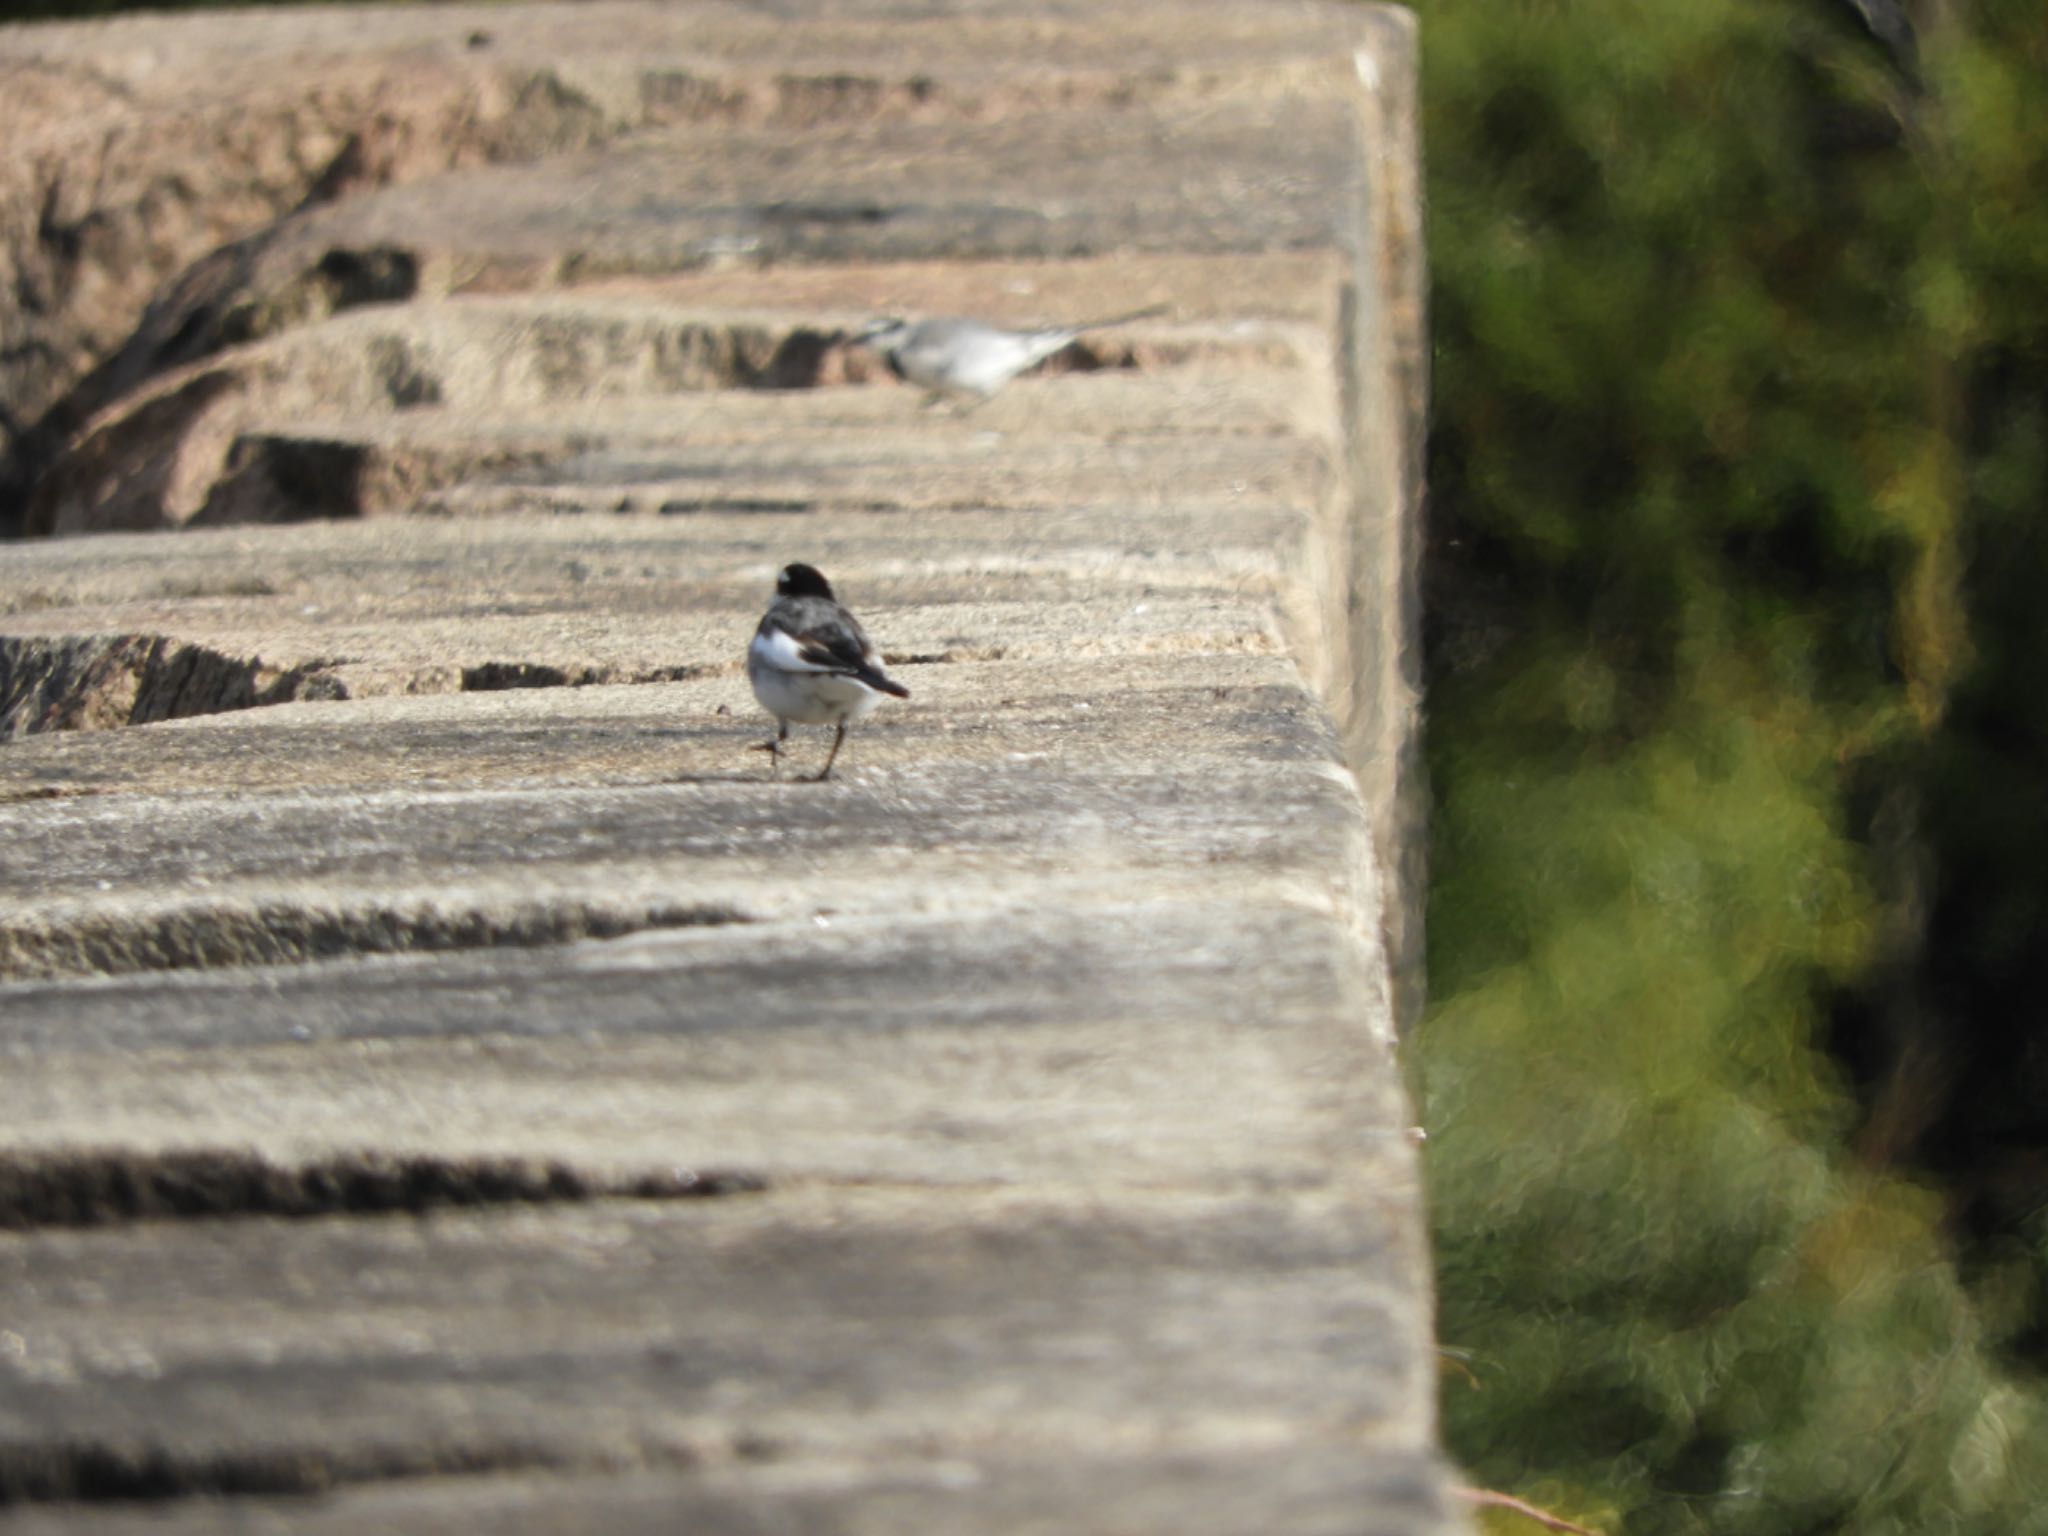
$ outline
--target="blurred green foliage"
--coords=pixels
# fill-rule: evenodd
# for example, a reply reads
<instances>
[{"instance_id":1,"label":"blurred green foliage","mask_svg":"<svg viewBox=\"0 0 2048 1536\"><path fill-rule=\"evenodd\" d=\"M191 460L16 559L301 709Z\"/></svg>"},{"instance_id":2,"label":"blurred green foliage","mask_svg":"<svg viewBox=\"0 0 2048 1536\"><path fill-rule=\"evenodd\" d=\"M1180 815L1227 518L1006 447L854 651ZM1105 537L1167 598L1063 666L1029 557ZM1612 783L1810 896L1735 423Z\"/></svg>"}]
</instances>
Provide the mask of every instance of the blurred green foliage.
<instances>
[{"instance_id":1,"label":"blurred green foliage","mask_svg":"<svg viewBox=\"0 0 2048 1536\"><path fill-rule=\"evenodd\" d=\"M1925 46L1925 95L1828 0L1547 0L1483 6L1420 0L1436 357L1426 624L1432 788L1431 1007L1421 1035L1451 1449L1480 1479L1604 1528L1635 1533L2048 1532L2048 1333L2033 1322L2047 1259L2048 1039L2031 998L2048 997L2048 534L2032 527L2048 508L2048 8L2006 0L1954 0Z\"/></svg>"}]
</instances>

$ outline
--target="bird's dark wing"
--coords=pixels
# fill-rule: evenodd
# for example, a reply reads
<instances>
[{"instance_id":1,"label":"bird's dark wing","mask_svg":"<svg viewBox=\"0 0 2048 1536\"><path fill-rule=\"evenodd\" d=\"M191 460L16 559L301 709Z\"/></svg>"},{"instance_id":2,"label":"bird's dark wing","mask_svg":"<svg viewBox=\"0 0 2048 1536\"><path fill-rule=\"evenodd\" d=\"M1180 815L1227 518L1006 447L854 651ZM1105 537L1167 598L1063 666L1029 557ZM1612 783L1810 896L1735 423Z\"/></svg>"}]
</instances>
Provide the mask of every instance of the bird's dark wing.
<instances>
[{"instance_id":1,"label":"bird's dark wing","mask_svg":"<svg viewBox=\"0 0 2048 1536\"><path fill-rule=\"evenodd\" d=\"M790 638L794 659L800 668L854 677L871 688L903 698L909 697L908 690L883 674L878 657L857 620L842 608L805 601L790 604L790 611L770 614L762 626L779 630Z\"/></svg>"},{"instance_id":2,"label":"bird's dark wing","mask_svg":"<svg viewBox=\"0 0 2048 1536\"><path fill-rule=\"evenodd\" d=\"M796 632L797 647L804 660L822 669L843 671L855 675L870 667L870 649L856 623L846 621L815 626Z\"/></svg>"}]
</instances>

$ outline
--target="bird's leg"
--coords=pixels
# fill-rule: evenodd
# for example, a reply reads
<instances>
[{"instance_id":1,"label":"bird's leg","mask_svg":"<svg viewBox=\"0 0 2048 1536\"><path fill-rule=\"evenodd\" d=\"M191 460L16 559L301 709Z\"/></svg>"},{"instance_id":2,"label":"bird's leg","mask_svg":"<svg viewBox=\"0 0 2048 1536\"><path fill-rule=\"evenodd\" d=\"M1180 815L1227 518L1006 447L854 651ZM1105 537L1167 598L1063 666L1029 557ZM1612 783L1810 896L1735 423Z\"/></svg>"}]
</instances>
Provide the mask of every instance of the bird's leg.
<instances>
[{"instance_id":1,"label":"bird's leg","mask_svg":"<svg viewBox=\"0 0 2048 1536\"><path fill-rule=\"evenodd\" d=\"M782 744L788 737L788 720L778 720L779 728L776 736L765 742L754 744L750 750L764 751L770 753L771 769L771 778L779 778L780 759L783 753Z\"/></svg>"},{"instance_id":2,"label":"bird's leg","mask_svg":"<svg viewBox=\"0 0 2048 1536\"><path fill-rule=\"evenodd\" d=\"M829 778L834 762L847 733L847 724L842 720L838 725L833 744L826 763L816 777L816 782L823 782Z\"/></svg>"}]
</instances>

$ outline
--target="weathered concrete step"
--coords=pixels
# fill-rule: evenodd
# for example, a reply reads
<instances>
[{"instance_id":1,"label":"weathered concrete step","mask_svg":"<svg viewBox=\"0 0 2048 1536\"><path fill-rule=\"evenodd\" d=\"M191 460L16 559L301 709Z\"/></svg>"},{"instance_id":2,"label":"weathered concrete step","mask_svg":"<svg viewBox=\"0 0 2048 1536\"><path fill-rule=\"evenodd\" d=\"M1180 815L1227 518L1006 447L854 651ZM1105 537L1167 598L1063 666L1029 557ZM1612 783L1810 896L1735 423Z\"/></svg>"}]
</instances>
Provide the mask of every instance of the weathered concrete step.
<instances>
[{"instance_id":1,"label":"weathered concrete step","mask_svg":"<svg viewBox=\"0 0 2048 1536\"><path fill-rule=\"evenodd\" d=\"M474 878L494 869L529 871L602 863L621 870L714 860L823 859L868 844L889 857L921 852L936 860L1015 848L1037 859L1041 844L1071 860L1195 863L1263 845L1279 863L1294 857L1326 869L1312 840L1349 817L1357 815L1357 793L1347 773L1321 756L1329 732L1307 709L1253 696L1232 711L1229 696L1209 696L1214 730L1171 693L1154 697L1142 730L1076 733L1071 760L1061 749L978 761L974 748L998 746L993 732L965 734L952 752L900 761L824 785L773 778L744 753L760 729L721 725L711 772L677 774L655 783L310 793L93 796L0 808L0 900L38 907L77 893L154 892L268 876L349 882L367 877L404 885ZM203 723L155 728L165 741L205 741ZM886 718L864 724L872 741L905 727ZM1093 829L1080 844L1060 842L1060 829ZM1173 771L1162 771L1157 754L1178 751Z\"/></svg>"},{"instance_id":2,"label":"weathered concrete step","mask_svg":"<svg viewBox=\"0 0 2048 1536\"><path fill-rule=\"evenodd\" d=\"M1192 1532L1443 1531L1417 1174L1392 1048L1381 829L1407 751L1404 451L1420 410L1405 139L1407 24L1369 7L1160 0L1110 11L1010 0L940 14L883 0L598 4L407 12L393 26L423 58L358 144L314 157L294 93L358 101L378 11L203 21L219 64L161 23L56 30L55 66L173 108L170 140L256 102L264 116L222 139L306 164L334 202L249 231L166 287L129 348L43 421L35 467L90 429L55 490L140 522L277 513L347 519L0 549L0 637L137 636L205 650L234 694L275 668L339 695L114 730L43 733L0 748L0 929L18 976L0 985L0 1353L0 1495L52 1530L85 1529L126 1498L171 1522L494 1530L620 1528ZM901 388L696 389L784 380L823 327L875 311L1073 319L1161 300L1173 314L1108 338L1134 366L1028 380L972 415L926 412ZM825 567L915 694L857 728L835 784L767 783L739 658L779 566ZM115 146L97 110L69 142L0 170L0 231L78 233L77 294L150 285L219 235L176 237L176 161ZM585 142L548 164L460 164L496 136L453 132L431 183L404 190L455 76L531 85L538 143ZM671 515L540 517L535 507Z\"/></svg>"},{"instance_id":3,"label":"weathered concrete step","mask_svg":"<svg viewBox=\"0 0 2048 1536\"><path fill-rule=\"evenodd\" d=\"M508 412L604 399L728 390L781 391L892 379L883 361L851 340L877 309L873 299L854 307L757 306L736 310L689 303L686 283L659 279L511 295L484 294L370 304L307 320L208 361L267 394L305 392L326 399L330 410L494 407ZM1174 314L1088 332L1040 366L1044 374L1117 370L1165 374L1197 369L1225 380L1239 371L1296 368L1325 349L1328 339L1309 324L1282 318L1309 296L1283 290L1222 319ZM1001 307L1020 311L1017 326L1086 320L1102 311L1026 311L1012 293ZM1129 308L1179 301L1162 285L1135 290ZM902 289L871 269L861 279L871 290ZM1209 294L1189 293L1189 309L1206 308Z\"/></svg>"},{"instance_id":4,"label":"weathered concrete step","mask_svg":"<svg viewBox=\"0 0 2048 1536\"><path fill-rule=\"evenodd\" d=\"M202 264L161 300L71 407L79 422L158 375L147 396L203 385L216 395L252 393L284 413L407 412L430 406L497 413L663 394L732 390L780 390L890 378L877 357L844 341L876 313L968 313L1021 328L1167 304L1170 316L1091 334L1044 365L1045 370L1114 368L1171 380L1195 371L1201 387L1181 389L1176 408L1217 431L1243 432L1246 418L1203 403L1233 397L1255 431L1266 406L1257 389L1231 388L1245 372L1296 370L1322 362L1346 276L1327 251L1221 259L1166 254L1052 262L859 263L602 277L546 261L517 272L424 242L355 244L340 209L287 221L242 261ZM837 400L835 414L854 417L859 397ZM870 407L873 426L897 420ZM707 411L692 431L716 424Z\"/></svg>"},{"instance_id":5,"label":"weathered concrete step","mask_svg":"<svg viewBox=\"0 0 2048 1536\"><path fill-rule=\"evenodd\" d=\"M831 347L837 324L782 331L610 297L451 304L383 303L467 286L554 287L563 273L670 272L721 262L928 260L936 253L1035 260L1129 252L1326 252L1350 232L1352 195L1329 196L1342 177L1266 175L1282 141L1295 157L1315 148L1332 172L1352 161L1357 121L1338 71L1323 89L1281 99L1232 92L1169 112L1165 125L1148 113L1050 112L1028 132L1034 153L1018 156L1019 123L873 122L824 140L813 128L642 136L586 157L466 170L317 209L185 275L152 309L132 339L31 431L20 455L37 482L24 514L29 531L58 533L352 513L351 498L320 491L334 482L367 481L372 511L461 477L461 462L415 449L408 459L366 467L328 452L257 473L233 458L261 403L272 413L392 411L455 404L474 409L642 391L699 389L720 382L797 383L880 371ZM1178 343L1178 355L1231 354L1246 337L1212 328L1205 339ZM1103 340L1096 361L1167 363L1173 344L1138 352ZM935 190L964 183L977 189L970 206L949 202ZM1169 177L1157 165L1167 144L1176 158ZM1154 288L1140 302L1176 297Z\"/></svg>"},{"instance_id":6,"label":"weathered concrete step","mask_svg":"<svg viewBox=\"0 0 2048 1536\"><path fill-rule=\"evenodd\" d=\"M1310 881L1358 830L1356 786L1328 763L1283 755L1192 764L1187 778L1162 777L1149 764L1082 768L1041 761L992 766L955 761L902 767L824 786L730 773L660 786L232 797L91 797L0 806L0 943L12 974L150 968L182 955L185 963L266 962L318 951L304 936L353 925L374 933L378 914L420 913L427 927L543 928L537 908L725 911L761 918L828 907L855 912L902 898L893 876L957 881L960 896L1036 872L1126 878L1150 887L1226 864L1241 878L1299 871Z\"/></svg>"},{"instance_id":7,"label":"weathered concrete step","mask_svg":"<svg viewBox=\"0 0 2048 1536\"><path fill-rule=\"evenodd\" d=\"M1065 28L1013 6L947 20L951 49L935 50L929 19L870 7L789 26L734 7L621 3L557 13L545 7L439 7L431 17L377 17L373 26L335 26L323 16L125 18L95 25L15 27L0 35L0 124L16 150L0 177L0 244L19 273L30 345L16 347L4 380L13 416L0 447L0 476L14 494L60 439L139 376L124 365L67 400L64 393L122 340L166 277L221 246L213 271L183 285L196 301L231 310L245 279L255 279L259 310L272 306L259 269L276 232L238 242L284 211L480 160L525 163L559 149L600 144L640 124L684 124L700 150L735 131L818 137L843 125L897 120L911 127L1050 111L1148 121L1154 106L1190 113L1249 99L1289 110L1303 96L1335 97L1350 28L1321 15L1309 21L1332 51L1322 56L1300 50L1298 23L1248 26L1235 5L1135 6L1114 26L1121 45L1103 52ZM659 232L670 187L659 176L612 209L611 228L542 244L549 267L574 249L596 258L631 225ZM473 210L404 230L399 248L447 248L446 232L478 214ZM512 218L530 243L551 217L573 225L580 188L545 216ZM171 347L210 328L189 310L165 328ZM736 185L772 204L778 198L757 173ZM800 199L781 196L782 217L804 222ZM696 254L729 257L734 247L714 241ZM15 435L49 410L48 431ZM1168 49L1147 28L1163 26L1179 45Z\"/></svg>"},{"instance_id":8,"label":"weathered concrete step","mask_svg":"<svg viewBox=\"0 0 2048 1536\"><path fill-rule=\"evenodd\" d=\"M507 686L489 691L371 697L209 715L174 729L56 732L16 739L0 757L0 803L99 795L216 794L229 778L244 792L478 788L627 787L691 781L745 785L769 779L768 764L752 748L772 730L730 661L696 682L628 687ZM1134 741L1175 740L1181 765L1196 770L1234 750L1258 762L1327 757L1328 725L1304 694L1292 662L1242 644L1236 652L1113 652L1083 661L1044 655L1022 669L1008 661L920 659L898 669L921 685L909 708L862 722L846 752L845 777L857 783L876 773L914 771L937 756L972 755L1004 775L1023 765L1128 766ZM798 729L793 766L800 771L826 745L826 731ZM1112 677L1124 692L1104 692Z\"/></svg>"},{"instance_id":9,"label":"weathered concrete step","mask_svg":"<svg viewBox=\"0 0 2048 1536\"><path fill-rule=\"evenodd\" d=\"M799 517L709 511L671 519L528 514L485 523L423 519L103 536L95 539L0 543L0 632L18 635L202 627L212 633L268 633L301 622L420 621L455 613L462 619L582 609L627 620L659 607L687 623L707 609L741 622L740 648L770 593L778 566L792 558L808 558L831 574L863 617L893 610L907 618L925 604L1019 603L1241 589L1245 578L1291 570L1312 512L1277 500L1258 485L1220 486L1168 498L1155 481L1133 478L1078 506L1048 505L1023 515L964 506L945 511L812 513ZM1116 453L1097 449L1101 480L1119 479Z\"/></svg>"},{"instance_id":10,"label":"weathered concrete step","mask_svg":"<svg viewBox=\"0 0 2048 1536\"><path fill-rule=\"evenodd\" d=\"M1056 1186L1101 1194L1124 1188L1311 1189L1381 1161L1407 1127L1371 1018L1381 1000L1359 962L1354 916L1242 879L1199 883L1173 905L1120 906L1101 888L1057 908L1026 888L1010 910L826 916L768 927L688 929L549 949L338 961L276 970L0 986L0 1058L36 1067L0 1077L0 1107L16 1154L105 1145L144 1165L153 1154L221 1147L250 1151L285 1169L365 1152L457 1162L510 1157L555 1163L592 1180L614 1182L668 1169L710 1170L768 1181ZM1317 1028L1337 1009L1358 1022L1346 1035ZM1174 945L1161 963L1148 933Z\"/></svg>"},{"instance_id":11,"label":"weathered concrete step","mask_svg":"<svg viewBox=\"0 0 2048 1536\"><path fill-rule=\"evenodd\" d=\"M467 1536L556 1536L560 1532L601 1530L611 1536L671 1536L680 1529L740 1536L898 1536L907 1531L1020 1531L1045 1536L1081 1529L1183 1536L1401 1536L1462 1528L1446 1502L1442 1476L1420 1470L1415 1456L1343 1443L1272 1450L1260 1445L1205 1446L1196 1451L1148 1452L1112 1442L1058 1453L1002 1454L981 1447L940 1461L870 1457L790 1463L739 1458L687 1472L585 1477L541 1474L458 1481L430 1479L341 1489L312 1500L196 1500L139 1513L115 1504L56 1510L29 1508L12 1514L7 1528L24 1536L271 1536L285 1529L307 1536Z\"/></svg>"},{"instance_id":12,"label":"weathered concrete step","mask_svg":"<svg viewBox=\"0 0 2048 1536\"><path fill-rule=\"evenodd\" d=\"M443 394L439 369L483 367L488 351L466 361L428 357L419 346L399 361L381 355L378 337L328 349L324 327L303 336L318 369L293 375L288 357L243 354L159 381L84 434L38 488L38 525L57 532L372 516L473 506L443 494L467 482L535 486L532 504L549 505L538 489L554 484L613 489L652 509L1019 506L1098 503L1177 478L1198 492L1255 482L1264 495L1312 500L1327 490L1332 399L1294 370L1266 370L1251 378L1144 379L1127 370L1021 383L971 418L922 410L913 389L746 391L736 400L646 396L636 370L626 368L615 399L604 385L563 386L576 402L543 411L511 367L479 393L504 389L512 400L410 401L383 373L400 368L406 385ZM1112 444L1088 428L1105 413L1126 424Z\"/></svg>"},{"instance_id":13,"label":"weathered concrete step","mask_svg":"<svg viewBox=\"0 0 2048 1536\"><path fill-rule=\"evenodd\" d=\"M1276 434L1184 439L1125 437L1112 452L1093 442L1041 442L998 454L994 438L831 442L823 432L804 449L777 452L766 438L713 445L671 421L636 436L629 415L485 424L437 412L412 415L400 425L347 421L247 422L228 433L226 451L175 496L145 480L123 492L122 526L212 526L403 515L500 515L519 512L791 513L808 511L999 510L1095 505L1128 500L1133 485L1160 483L1162 465L1173 464L1213 501L1228 488L1256 487L1260 498L1311 501L1326 491L1330 458L1315 442L1279 440ZM88 514L98 518L114 504L94 500Z\"/></svg>"},{"instance_id":14,"label":"weathered concrete step","mask_svg":"<svg viewBox=\"0 0 2048 1536\"><path fill-rule=\"evenodd\" d=\"M416 1215L447 1209L553 1204L611 1199L694 1199L761 1191L762 1180L744 1175L672 1167L619 1175L591 1175L557 1161L501 1156L451 1158L360 1150L285 1164L245 1149L132 1149L66 1146L9 1149L0 1159L0 1229L19 1232L178 1220Z\"/></svg>"},{"instance_id":15,"label":"weathered concrete step","mask_svg":"<svg viewBox=\"0 0 2048 1536\"><path fill-rule=\"evenodd\" d=\"M1050 104L985 121L876 117L831 131L777 125L651 128L592 151L519 166L481 166L380 189L308 216L301 239L313 248L410 250L433 282L433 263L524 286L568 267L575 276L686 271L710 265L950 259L1035 261L1132 253L1268 255L1342 243L1352 211L1344 194L1357 176L1357 115L1345 64L1334 59L1262 93L1255 90L1161 104L1155 111L1103 112L1094 103Z\"/></svg>"},{"instance_id":16,"label":"weathered concrete step","mask_svg":"<svg viewBox=\"0 0 2048 1536\"><path fill-rule=\"evenodd\" d=\"M1053 668L1069 691L1115 692L1118 675L1060 672L1077 659L1272 655L1283 640L1272 607L1310 514L1296 508L1166 508L1154 503L1107 518L1071 507L1016 520L988 512L811 515L801 522L728 513L659 520L523 517L504 527L416 521L258 532L66 541L0 549L14 611L0 611L0 734L114 726L288 702L690 679L688 691L662 700L680 727L757 714L738 670L777 565L798 554L843 574L849 562L872 562L873 539L896 540L916 558L841 584L893 665L929 674L946 711L1043 695L1039 669ZM0 757L0 794L29 793L46 784L113 783L84 746L48 744ZM955 669L997 659L1012 664L1008 674ZM717 771L691 754L674 772ZM348 737L336 734L318 756L348 751ZM124 760L152 779L147 753Z\"/></svg>"},{"instance_id":17,"label":"weathered concrete step","mask_svg":"<svg viewBox=\"0 0 2048 1536\"><path fill-rule=\"evenodd\" d=\"M1293 1443L1338 1448L1370 1436L1416 1390L1414 1359L1395 1334L1408 1261L1399 1224L1352 1200L1171 1194L1083 1211L1026 1193L938 1200L914 1191L840 1189L697 1201L391 1220L231 1223L0 1236L0 1275L13 1298L0 1370L0 1491L31 1498L71 1492L64 1479L132 1459L168 1488L293 1491L371 1477L519 1466L591 1467L790 1460L1146 1456ZM1076 1369L1114 1358L1127 1369Z\"/></svg>"},{"instance_id":18,"label":"weathered concrete step","mask_svg":"<svg viewBox=\"0 0 2048 1536\"><path fill-rule=\"evenodd\" d=\"M845 421L838 395L776 397L743 423L731 409L678 420L668 405L639 403L598 417L557 416L543 434L512 421L513 442L451 419L436 441L432 418L410 418L398 432L340 426L335 437L389 443L392 451L465 449L479 461L476 480L495 496L498 484L526 487L542 507L563 489L620 493L608 509L719 510L722 503L781 510L1113 509L1177 485L1192 501L1312 504L1330 491L1332 464L1319 408L1331 402L1291 376L1261 377L1256 405L1228 385L1212 391L1199 379L1177 388L1125 376L1095 375L1043 382L1022 381L970 417L920 410L911 391L893 389L890 419ZM1107 439L1087 423L1089 415L1116 415L1128 428ZM486 454L532 454L537 462L491 470ZM1214 418L1232 397L1247 403L1230 429ZM420 497L427 510L462 510L460 498Z\"/></svg>"},{"instance_id":19,"label":"weathered concrete step","mask_svg":"<svg viewBox=\"0 0 2048 1536\"><path fill-rule=\"evenodd\" d=\"M649 593L608 620L586 603L489 601L467 616L447 611L408 624L400 613L354 622L264 624L242 611L232 625L185 621L169 637L120 628L146 616L124 613L87 615L92 633L0 637L0 737L132 725L308 700L334 702L394 694L483 693L539 688L710 680L711 685L664 701L685 715L757 712L740 676L753 615L705 616L682 621L659 610ZM880 609L891 636L883 654L914 688L917 668L1002 658L1015 665L1117 657L1271 655L1280 649L1277 631L1264 605L1222 594L1205 597L1156 595L1128 603L1115 624L1090 633L1078 623L1092 611L1079 600L1041 604L975 603L926 608L900 623ZM963 684L979 695L1001 681L984 673ZM0 783L36 760L9 756Z\"/></svg>"},{"instance_id":20,"label":"weathered concrete step","mask_svg":"<svg viewBox=\"0 0 2048 1536\"><path fill-rule=\"evenodd\" d=\"M1343 68L1332 61L1323 80L1338 87L1171 103L1141 114L1051 110L988 121L868 121L825 136L808 129L650 130L595 152L508 170L481 168L378 190L316 220L329 244L376 246L423 240L487 264L569 263L580 274L685 270L706 264L957 258L1031 260L1153 250L1212 256L1229 252L1278 252L1338 244L1350 212L1342 195L1356 179L1356 104L1343 90Z\"/></svg>"},{"instance_id":21,"label":"weathered concrete step","mask_svg":"<svg viewBox=\"0 0 2048 1536\"><path fill-rule=\"evenodd\" d=\"M1177 398L1159 398L1156 422L1126 409L1132 431L1107 446L1097 436L1003 441L997 433L1039 402L1020 384L992 407L976 432L912 427L837 433L794 409L759 415L744 438L635 400L616 412L568 411L543 423L504 417L489 424L438 410L412 413L395 422L250 420L224 432L207 423L192 434L226 439L222 456L173 489L140 476L120 489L119 526L206 526L413 514L498 514L521 511L647 511L660 513L1040 509L1126 503L1134 491L1184 476L1192 496L1254 493L1260 500L1311 504L1330 492L1331 457L1319 438L1289 435L1286 424L1241 418L1236 431L1199 432L1215 402L1180 416ZM1062 384L1062 410L1118 411L1128 392L1095 380ZM113 501L76 502L79 518L109 523ZM103 479L110 467L89 442L76 462ZM61 474L52 481L51 506L69 494ZM1313 395L1298 390L1288 408L1314 407ZM141 438L133 445L157 456L162 444ZM901 391L892 391L908 415L917 412Z\"/></svg>"},{"instance_id":22,"label":"weathered concrete step","mask_svg":"<svg viewBox=\"0 0 2048 1536\"><path fill-rule=\"evenodd\" d=\"M1340 251L1325 249L1236 253L1223 257L1178 251L1128 251L1047 259L919 259L761 267L727 264L674 273L626 274L563 273L505 290L480 281L451 283L447 294L545 297L553 292L575 300L620 300L673 312L796 316L937 313L972 314L1016 328L1138 310L1158 296L1171 303L1171 312L1134 335L1178 337L1196 343L1198 357L1284 365L1326 352L1352 269Z\"/></svg>"},{"instance_id":23,"label":"weathered concrete step","mask_svg":"<svg viewBox=\"0 0 2048 1536\"><path fill-rule=\"evenodd\" d=\"M1286 96L1356 44L1356 25L1338 8L1293 7L1281 23L1238 0L1142 0L1069 27L1037 0L989 2L935 30L924 13L874 5L840 5L805 14L801 25L742 3L697 3L685 11L637 0L593 0L572 6L458 4L378 13L372 36L358 17L316 9L191 17L138 13L91 25L45 25L8 33L6 57L55 69L94 63L123 85L137 113L212 105L226 91L293 90L342 63L390 72L393 58L455 59L492 65L550 66L566 91L616 118L632 121L650 104L688 121L822 123L835 105L852 115L990 116L1044 100L1145 110L1161 99L1201 100L1235 92Z\"/></svg>"}]
</instances>

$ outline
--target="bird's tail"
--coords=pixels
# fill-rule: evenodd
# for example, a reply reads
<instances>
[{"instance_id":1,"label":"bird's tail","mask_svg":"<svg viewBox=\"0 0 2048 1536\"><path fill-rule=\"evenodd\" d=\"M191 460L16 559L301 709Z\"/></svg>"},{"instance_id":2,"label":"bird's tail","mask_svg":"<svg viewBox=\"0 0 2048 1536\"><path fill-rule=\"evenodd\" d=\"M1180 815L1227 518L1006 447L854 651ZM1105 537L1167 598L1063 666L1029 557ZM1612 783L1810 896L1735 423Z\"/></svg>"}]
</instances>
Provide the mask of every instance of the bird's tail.
<instances>
[{"instance_id":1,"label":"bird's tail","mask_svg":"<svg viewBox=\"0 0 2048 1536\"><path fill-rule=\"evenodd\" d=\"M885 675L878 667L866 666L854 674L861 682L871 688L906 700L911 696L908 688Z\"/></svg>"},{"instance_id":2,"label":"bird's tail","mask_svg":"<svg viewBox=\"0 0 2048 1536\"><path fill-rule=\"evenodd\" d=\"M1159 303L1134 311L1091 320L1060 328L1076 334L1155 317L1167 313L1171 308L1171 304Z\"/></svg>"}]
</instances>

